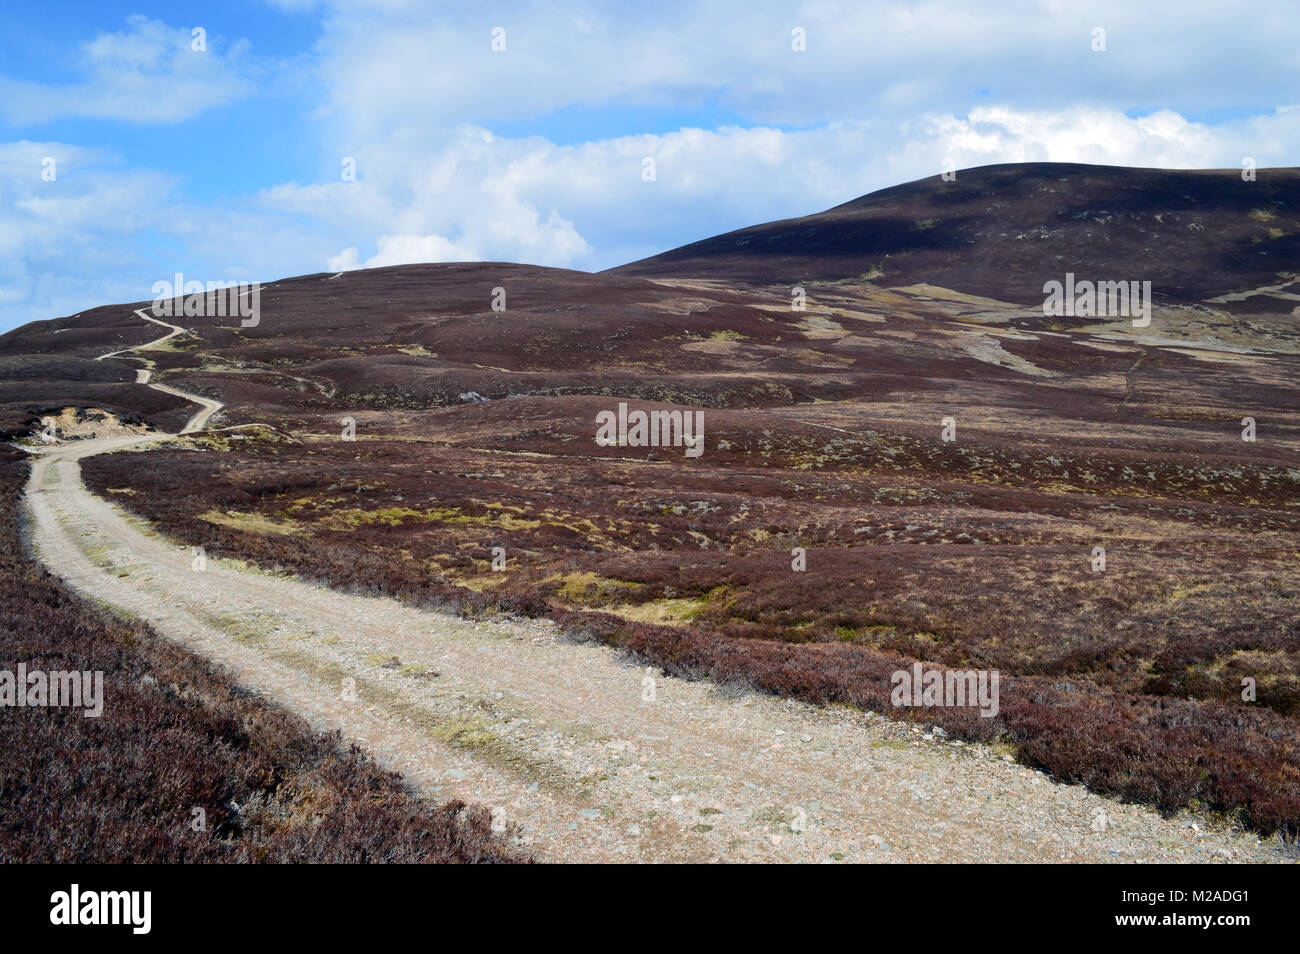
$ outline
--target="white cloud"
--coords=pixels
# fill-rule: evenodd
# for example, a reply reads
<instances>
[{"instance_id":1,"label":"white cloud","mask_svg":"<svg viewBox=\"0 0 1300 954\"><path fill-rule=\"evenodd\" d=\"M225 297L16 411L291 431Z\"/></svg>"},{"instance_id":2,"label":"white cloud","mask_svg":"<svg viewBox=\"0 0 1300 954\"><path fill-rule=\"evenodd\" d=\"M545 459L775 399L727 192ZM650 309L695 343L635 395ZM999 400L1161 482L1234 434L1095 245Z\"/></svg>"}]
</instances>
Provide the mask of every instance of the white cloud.
<instances>
[{"instance_id":1,"label":"white cloud","mask_svg":"<svg viewBox=\"0 0 1300 954\"><path fill-rule=\"evenodd\" d=\"M806 126L867 117L898 120L937 108L962 113L986 100L1033 111L1086 102L1127 111L1151 111L1153 104L1185 113L1277 102L1280 90L1294 97L1300 10L1293 4L1254 5L1247 14L1213 0L1186 0L1162 5L1100 0L1079 11L1056 0L895 0L862 4L807 0L801 3L719 0L705 4L668 1L645 7L595 0L566 5L564 13L545 1L451 6L440 0L337 1L325 5L319 76L329 95L325 113L370 141L404 127L472 123L489 126L573 107L691 107L717 103L751 123ZM1091 30L1101 24L1107 31L1107 51L1093 52ZM806 29L807 52L791 50L791 28ZM506 29L506 51L492 52L491 29Z\"/></svg>"},{"instance_id":2,"label":"white cloud","mask_svg":"<svg viewBox=\"0 0 1300 954\"><path fill-rule=\"evenodd\" d=\"M178 196L179 177L154 170L130 168L113 152L54 142L0 143L0 305L0 331L28 321L74 313L94 305L149 299L153 283L180 270L202 280L276 277L317 270L331 249L317 233L315 223L251 205L195 205ZM46 157L55 159L53 182L42 178Z\"/></svg>"},{"instance_id":3,"label":"white cloud","mask_svg":"<svg viewBox=\"0 0 1300 954\"><path fill-rule=\"evenodd\" d=\"M79 307L99 296L101 301L122 300L127 285L119 277L139 261L134 250L121 242L121 237L158 224L162 206L166 204L175 185L173 177L147 170L124 169L120 161L104 150L82 148L61 143L25 141L0 145L0 295L7 306L26 318L55 317L60 307ZM53 182L41 177L46 168L53 169ZM146 297L137 293L128 299Z\"/></svg>"},{"instance_id":4,"label":"white cloud","mask_svg":"<svg viewBox=\"0 0 1300 954\"><path fill-rule=\"evenodd\" d=\"M326 261L330 270L336 271L428 262L458 262L479 260L477 253L461 249L453 243L438 235L383 235L378 238L378 252L363 263L359 259L357 247L350 247Z\"/></svg>"},{"instance_id":5,"label":"white cloud","mask_svg":"<svg viewBox=\"0 0 1300 954\"><path fill-rule=\"evenodd\" d=\"M538 179L563 174L547 160L553 145L541 139L503 140L481 130L462 128L439 147L436 141L403 134L357 151L358 182L305 185L285 184L266 191L261 198L266 208L308 216L346 239L339 245L375 247L375 253L364 258L364 267L430 261L504 260L553 265L574 265L588 258L593 251L568 218L535 188ZM362 263L360 251L354 260L345 251L326 260L337 270Z\"/></svg>"},{"instance_id":6,"label":"white cloud","mask_svg":"<svg viewBox=\"0 0 1300 954\"><path fill-rule=\"evenodd\" d=\"M1169 168L1203 168L1237 166L1243 156L1255 154L1281 164L1288 154L1277 148L1272 136L1280 134L1289 138L1294 147L1300 143L1300 118L1281 113L1259 118L1270 134L1265 136L1242 121L1213 126L1189 121L1168 109L1133 119L1117 111L1083 106L1060 111L1022 112L999 106L973 110L967 118L948 116L929 120L934 133L960 165L970 166L998 162L1054 161Z\"/></svg>"},{"instance_id":7,"label":"white cloud","mask_svg":"<svg viewBox=\"0 0 1300 954\"><path fill-rule=\"evenodd\" d=\"M206 51L193 51L191 28L175 28L140 15L130 16L127 31L101 34L81 47L80 65L87 78L80 84L51 85L0 77L0 115L13 124L36 124L67 117L122 120L136 123L180 121L249 93L252 89L247 42L236 42L223 49L219 37L206 36Z\"/></svg>"},{"instance_id":8,"label":"white cloud","mask_svg":"<svg viewBox=\"0 0 1300 954\"><path fill-rule=\"evenodd\" d=\"M337 273L362 267L360 261L358 248L354 246L350 246L337 255L328 257L326 261L326 267L328 271Z\"/></svg>"}]
</instances>

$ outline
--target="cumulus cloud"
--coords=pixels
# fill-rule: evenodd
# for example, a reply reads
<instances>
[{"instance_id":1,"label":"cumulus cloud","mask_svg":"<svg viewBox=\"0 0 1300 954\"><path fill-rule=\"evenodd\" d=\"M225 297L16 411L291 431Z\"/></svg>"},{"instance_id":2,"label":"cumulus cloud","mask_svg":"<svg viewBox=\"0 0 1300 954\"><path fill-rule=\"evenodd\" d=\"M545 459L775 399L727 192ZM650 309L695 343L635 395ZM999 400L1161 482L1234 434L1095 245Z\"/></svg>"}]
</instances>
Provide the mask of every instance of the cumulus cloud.
<instances>
[{"instance_id":1,"label":"cumulus cloud","mask_svg":"<svg viewBox=\"0 0 1300 954\"><path fill-rule=\"evenodd\" d=\"M1160 107L1185 113L1277 103L1279 91L1294 90L1300 11L1295 5L1254 5L1247 14L1212 0L1187 0L1161 5L1101 0L1080 11L1056 0L884 0L872 4L719 0L705 4L671 0L645 7L593 0L557 7L544 1L494 4L489 14L479 4L449 4L436 0L336 0L327 3L319 49L321 81L329 91L326 112L367 138L381 137L394 129L428 123L493 125L571 107L689 107L717 103L751 123L808 126L867 116L902 119L939 106L964 111L983 97L1024 110L1088 102L1141 113ZM1106 51L1093 51L1092 30L1106 30ZM504 29L505 50L492 50L492 29ZM794 28L804 30L806 50L791 49Z\"/></svg>"},{"instance_id":2,"label":"cumulus cloud","mask_svg":"<svg viewBox=\"0 0 1300 954\"><path fill-rule=\"evenodd\" d=\"M305 217L287 216L250 202L215 205L187 202L180 193L180 177L160 171L130 167L113 151L52 141L0 143L0 332L27 321L71 314L93 305L149 299L153 283L180 270L200 280L262 279L318 270L339 240L318 234L318 225Z\"/></svg>"},{"instance_id":3,"label":"cumulus cloud","mask_svg":"<svg viewBox=\"0 0 1300 954\"><path fill-rule=\"evenodd\" d=\"M327 260L329 270L336 271L428 262L455 262L480 260L475 252L462 250L453 243L438 235L381 235L378 240L378 252L364 262L360 262L358 249L354 246Z\"/></svg>"},{"instance_id":4,"label":"cumulus cloud","mask_svg":"<svg viewBox=\"0 0 1300 954\"><path fill-rule=\"evenodd\" d=\"M338 253L326 262L333 269L430 261L508 260L550 265L577 265L593 253L570 219L536 187L538 180L564 174L547 159L555 147L544 139L502 140L481 129L463 128L439 144L436 134L427 139L403 135L364 147L357 155L358 181L307 185L285 184L266 191L262 197L266 208L312 217L328 228L353 237L346 246L355 246L360 235L376 249L372 255Z\"/></svg>"},{"instance_id":5,"label":"cumulus cloud","mask_svg":"<svg viewBox=\"0 0 1300 954\"><path fill-rule=\"evenodd\" d=\"M1133 118L1115 110L1081 106L1057 111L1017 111L1002 106L973 109L968 117L943 116L927 120L933 135L961 165L970 166L995 162L1054 161L1169 168L1214 168L1239 167L1242 159L1249 156L1262 165L1285 165L1300 147L1300 109L1281 109L1268 114L1213 125L1190 121L1174 111L1161 110Z\"/></svg>"},{"instance_id":6,"label":"cumulus cloud","mask_svg":"<svg viewBox=\"0 0 1300 954\"><path fill-rule=\"evenodd\" d=\"M135 123L177 122L247 94L253 88L247 61L248 43L241 41L222 47L218 37L204 37L205 51L194 51L191 29L173 27L140 15L130 16L125 31L100 34L80 47L79 67L85 75L84 82L53 85L0 77L0 114L11 123L20 125L37 124L68 117L123 120Z\"/></svg>"},{"instance_id":7,"label":"cumulus cloud","mask_svg":"<svg viewBox=\"0 0 1300 954\"><path fill-rule=\"evenodd\" d=\"M6 315L18 315L26 319L56 316L61 308L79 308L89 301L134 300L145 294L124 294L132 286L121 277L142 260L123 238L158 224L161 211L175 185L175 178L152 171L126 169L110 152L53 142L21 142L0 144L0 302L6 306Z\"/></svg>"}]
</instances>

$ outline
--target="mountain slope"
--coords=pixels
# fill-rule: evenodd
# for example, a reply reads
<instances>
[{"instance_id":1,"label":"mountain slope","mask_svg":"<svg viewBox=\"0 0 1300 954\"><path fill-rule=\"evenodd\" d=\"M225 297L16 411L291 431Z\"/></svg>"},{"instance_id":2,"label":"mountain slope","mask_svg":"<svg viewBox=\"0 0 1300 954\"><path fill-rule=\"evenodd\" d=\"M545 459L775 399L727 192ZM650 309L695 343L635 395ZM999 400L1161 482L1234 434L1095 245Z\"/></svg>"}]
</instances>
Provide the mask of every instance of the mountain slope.
<instances>
[{"instance_id":1,"label":"mountain slope","mask_svg":"<svg viewBox=\"0 0 1300 954\"><path fill-rule=\"evenodd\" d=\"M881 190L817 214L758 225L713 237L611 270L613 274L656 278L694 276L757 284L842 281L861 277L894 287L922 282L1016 303L1042 302L1044 283L1070 272L1096 280L1151 280L1158 301L1187 302L1275 283L1300 269L1300 168L1259 170L1256 182L1243 182L1239 170L1179 171L1054 163L996 164L962 171L949 183L936 176Z\"/></svg>"}]
</instances>

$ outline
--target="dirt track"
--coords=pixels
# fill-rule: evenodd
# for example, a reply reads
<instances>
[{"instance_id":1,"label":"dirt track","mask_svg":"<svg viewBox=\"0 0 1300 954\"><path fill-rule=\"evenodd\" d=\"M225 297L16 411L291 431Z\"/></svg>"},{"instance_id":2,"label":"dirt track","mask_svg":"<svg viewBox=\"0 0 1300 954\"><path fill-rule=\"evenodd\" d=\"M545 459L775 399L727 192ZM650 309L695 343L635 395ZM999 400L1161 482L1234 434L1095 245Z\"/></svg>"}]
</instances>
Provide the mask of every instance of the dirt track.
<instances>
[{"instance_id":1,"label":"dirt track","mask_svg":"<svg viewBox=\"0 0 1300 954\"><path fill-rule=\"evenodd\" d=\"M27 496L39 558L77 591L149 622L157 631L232 669L241 683L298 712L320 729L340 729L433 799L460 797L492 806L500 819L520 825L523 840L544 860L581 861L1257 861L1294 860L1294 852L1240 833L1207 830L1206 821L1165 820L1146 808L1123 806L998 759L979 747L923 738L915 729L842 708L821 708L649 674L610 649L572 642L543 621L477 623L379 598L354 596L208 559L166 542L146 526L85 489L77 461L81 457L148 444L155 437L75 442L49 449L35 460ZM200 431L220 404L144 381L204 405L183 431Z\"/></svg>"}]
</instances>

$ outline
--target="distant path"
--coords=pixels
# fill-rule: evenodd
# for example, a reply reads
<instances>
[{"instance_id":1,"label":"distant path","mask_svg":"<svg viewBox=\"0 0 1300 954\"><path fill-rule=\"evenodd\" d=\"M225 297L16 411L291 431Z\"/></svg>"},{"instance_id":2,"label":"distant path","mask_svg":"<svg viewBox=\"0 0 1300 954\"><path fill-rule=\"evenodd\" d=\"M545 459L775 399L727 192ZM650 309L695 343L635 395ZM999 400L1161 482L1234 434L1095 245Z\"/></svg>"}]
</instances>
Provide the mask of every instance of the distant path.
<instances>
[{"instance_id":1,"label":"distant path","mask_svg":"<svg viewBox=\"0 0 1300 954\"><path fill-rule=\"evenodd\" d=\"M118 356L127 352L145 348L161 343L187 331L183 327L164 322L146 313L142 310L137 309L133 312L142 319L169 329L169 333L161 337L142 344L117 350L98 356L95 360L100 361Z\"/></svg>"},{"instance_id":2,"label":"distant path","mask_svg":"<svg viewBox=\"0 0 1300 954\"><path fill-rule=\"evenodd\" d=\"M1025 767L992 759L984 748L921 739L920 731L844 708L824 708L650 674L613 649L570 642L549 623L524 620L476 622L383 598L356 596L210 559L172 544L83 485L78 459L157 440L153 435L75 442L53 447L36 458L27 490L35 548L42 561L79 593L149 622L156 631L231 669L239 682L300 714L320 730L341 730L431 799L461 798L493 807L499 818L521 825L525 841L542 859L566 861L1137 861L1291 861L1295 854L1225 830L1199 833L1144 808L1114 804L1079 787L1057 785ZM182 433L200 430L218 403L167 388L203 405Z\"/></svg>"},{"instance_id":3,"label":"distant path","mask_svg":"<svg viewBox=\"0 0 1300 954\"><path fill-rule=\"evenodd\" d=\"M146 384L153 389L179 397L201 405L201 409L188 421L179 433L183 435L202 431L210 417L225 406L220 402L184 391L159 383L151 383L152 372L147 369L136 369L137 379L136 383ZM134 313L142 319L169 329L167 334L142 344L117 350L98 356L95 360L100 361L122 355L129 352L153 347L185 332L185 328L162 321L149 315L138 308ZM144 437L141 442L162 439L173 435L160 434Z\"/></svg>"}]
</instances>

